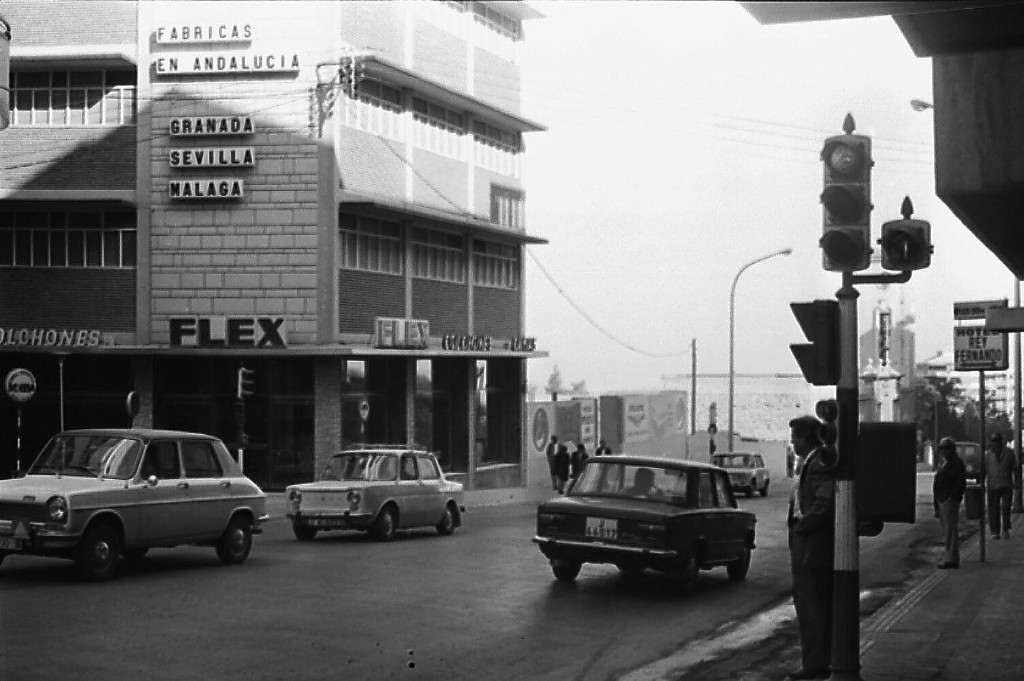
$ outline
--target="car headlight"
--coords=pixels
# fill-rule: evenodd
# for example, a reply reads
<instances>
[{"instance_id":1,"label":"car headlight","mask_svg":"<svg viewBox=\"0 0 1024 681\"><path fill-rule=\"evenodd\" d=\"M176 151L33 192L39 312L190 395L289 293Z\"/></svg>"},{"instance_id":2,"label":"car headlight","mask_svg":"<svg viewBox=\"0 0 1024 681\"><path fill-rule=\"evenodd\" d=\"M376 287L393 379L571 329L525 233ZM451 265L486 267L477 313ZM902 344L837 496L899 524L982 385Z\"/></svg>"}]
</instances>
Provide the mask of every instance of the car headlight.
<instances>
[{"instance_id":1,"label":"car headlight","mask_svg":"<svg viewBox=\"0 0 1024 681\"><path fill-rule=\"evenodd\" d=\"M361 492L357 490L351 490L347 492L346 499L350 506L350 510L355 510L360 506L362 498Z\"/></svg>"},{"instance_id":2,"label":"car headlight","mask_svg":"<svg viewBox=\"0 0 1024 681\"><path fill-rule=\"evenodd\" d=\"M287 497L288 501L297 504L301 502L302 496L301 491L294 489L289 489Z\"/></svg>"},{"instance_id":3,"label":"car headlight","mask_svg":"<svg viewBox=\"0 0 1024 681\"><path fill-rule=\"evenodd\" d=\"M48 501L47 508L48 516L52 521L59 522L66 522L68 515L68 507L67 500L63 497L58 496L52 498Z\"/></svg>"}]
</instances>

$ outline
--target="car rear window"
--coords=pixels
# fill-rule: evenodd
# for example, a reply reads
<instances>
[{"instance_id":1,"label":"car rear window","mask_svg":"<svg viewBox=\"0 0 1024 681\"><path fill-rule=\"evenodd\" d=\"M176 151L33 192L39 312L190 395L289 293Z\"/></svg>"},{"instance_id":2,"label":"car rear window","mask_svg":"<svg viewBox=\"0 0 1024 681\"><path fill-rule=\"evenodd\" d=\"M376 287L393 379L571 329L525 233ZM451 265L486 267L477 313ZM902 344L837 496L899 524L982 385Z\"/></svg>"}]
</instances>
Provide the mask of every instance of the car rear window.
<instances>
[{"instance_id":1,"label":"car rear window","mask_svg":"<svg viewBox=\"0 0 1024 681\"><path fill-rule=\"evenodd\" d=\"M600 457L591 457L569 492L570 496L586 495L661 501L683 507L688 506L688 483L691 471L684 468L602 461Z\"/></svg>"}]
</instances>

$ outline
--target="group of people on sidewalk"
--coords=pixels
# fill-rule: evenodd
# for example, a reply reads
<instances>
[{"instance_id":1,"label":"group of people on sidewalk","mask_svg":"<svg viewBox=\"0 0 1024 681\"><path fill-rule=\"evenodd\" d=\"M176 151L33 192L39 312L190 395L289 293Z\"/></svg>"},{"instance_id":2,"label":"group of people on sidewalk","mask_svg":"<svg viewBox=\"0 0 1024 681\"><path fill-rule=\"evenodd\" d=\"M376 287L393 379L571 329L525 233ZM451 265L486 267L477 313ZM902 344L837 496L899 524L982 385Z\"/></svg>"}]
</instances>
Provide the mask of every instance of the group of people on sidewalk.
<instances>
[{"instance_id":1,"label":"group of people on sidewalk","mask_svg":"<svg viewBox=\"0 0 1024 681\"><path fill-rule=\"evenodd\" d=\"M564 443L560 443L557 435L552 435L546 449L546 456L551 477L552 489L560 494L564 494L570 480L575 480L589 456L585 445L581 442L577 444L575 450L570 454L568 446ZM597 456L611 454L611 450L604 439L601 439L595 452Z\"/></svg>"},{"instance_id":2,"label":"group of people on sidewalk","mask_svg":"<svg viewBox=\"0 0 1024 681\"><path fill-rule=\"evenodd\" d=\"M835 499L835 470L825 459L819 436L820 421L807 414L790 420L791 443L796 459L795 472L797 476L790 499L787 522L791 560L793 602L796 611L801 650L801 667L789 674L788 680L825 679L831 675ZM933 485L935 513L942 525L945 542L945 551L938 569L958 568L960 563L959 513L967 489L966 468L956 451L956 441L947 437L941 440L937 448L942 460L935 474ZM1018 468L1015 454L1005 447L1002 434L994 433L985 455L989 530L993 539L1009 539L1011 526L1011 503L1014 483Z\"/></svg>"}]
</instances>

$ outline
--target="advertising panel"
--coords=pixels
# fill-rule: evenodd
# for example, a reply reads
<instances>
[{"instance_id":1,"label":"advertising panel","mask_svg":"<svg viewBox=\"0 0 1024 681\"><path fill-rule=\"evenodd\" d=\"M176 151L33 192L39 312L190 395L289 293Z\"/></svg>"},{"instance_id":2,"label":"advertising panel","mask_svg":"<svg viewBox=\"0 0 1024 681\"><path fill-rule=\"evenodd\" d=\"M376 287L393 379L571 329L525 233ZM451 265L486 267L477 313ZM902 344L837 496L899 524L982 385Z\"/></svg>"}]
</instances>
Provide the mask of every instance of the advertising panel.
<instances>
[{"instance_id":1,"label":"advertising panel","mask_svg":"<svg viewBox=\"0 0 1024 681\"><path fill-rule=\"evenodd\" d=\"M650 423L648 411L648 395L630 395L623 397L623 442L628 445L641 443L650 438Z\"/></svg>"}]
</instances>

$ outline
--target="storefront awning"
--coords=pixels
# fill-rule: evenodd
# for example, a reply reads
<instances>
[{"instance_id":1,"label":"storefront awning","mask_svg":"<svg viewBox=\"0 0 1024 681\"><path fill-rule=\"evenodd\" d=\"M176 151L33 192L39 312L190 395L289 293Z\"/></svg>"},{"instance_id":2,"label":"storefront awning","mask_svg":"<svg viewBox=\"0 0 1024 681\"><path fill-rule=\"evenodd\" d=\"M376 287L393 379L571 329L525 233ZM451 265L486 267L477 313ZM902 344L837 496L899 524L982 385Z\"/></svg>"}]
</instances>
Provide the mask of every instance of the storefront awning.
<instances>
[{"instance_id":1,"label":"storefront awning","mask_svg":"<svg viewBox=\"0 0 1024 681\"><path fill-rule=\"evenodd\" d=\"M279 348L254 349L234 347L228 348L139 345L102 345L94 347L70 348L57 348L41 346L0 346L0 354L28 354L61 357L84 355L92 356L217 357L288 358L334 356L342 358L374 356L383 356L427 358L449 358L458 357L483 359L510 358L520 358L525 359L547 357L549 353L545 351L514 351L499 349L487 351L460 351L437 348L416 349L394 348L378 348L367 345L327 344L305 344Z\"/></svg>"},{"instance_id":2,"label":"storefront awning","mask_svg":"<svg viewBox=\"0 0 1024 681\"><path fill-rule=\"evenodd\" d=\"M503 227L484 219L467 214L451 212L389 198L343 190L340 193L340 205L365 206L400 214L468 228L474 231L504 238L527 244L546 244L549 240Z\"/></svg>"}]
</instances>

